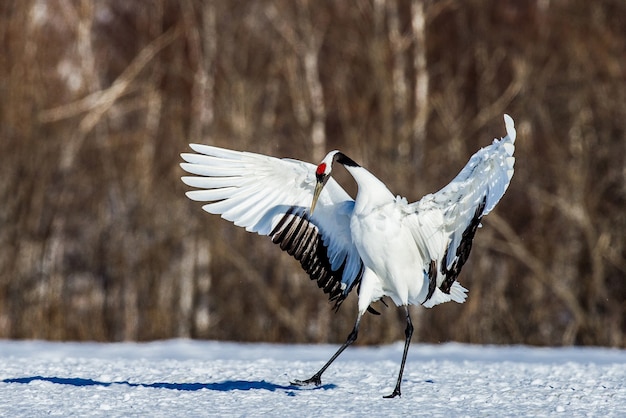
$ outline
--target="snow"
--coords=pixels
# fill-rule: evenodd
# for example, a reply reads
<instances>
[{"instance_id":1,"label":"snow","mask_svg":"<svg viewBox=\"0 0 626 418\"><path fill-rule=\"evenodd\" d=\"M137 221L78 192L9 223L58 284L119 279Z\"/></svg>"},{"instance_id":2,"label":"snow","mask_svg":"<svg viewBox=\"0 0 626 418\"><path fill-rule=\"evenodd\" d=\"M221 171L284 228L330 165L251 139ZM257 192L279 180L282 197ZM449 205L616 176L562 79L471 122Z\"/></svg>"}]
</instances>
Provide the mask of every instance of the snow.
<instances>
[{"instance_id":1,"label":"snow","mask_svg":"<svg viewBox=\"0 0 626 418\"><path fill-rule=\"evenodd\" d=\"M599 348L547 348L483 346L449 343L438 345L412 344L407 363L401 398L387 399L381 397L393 391L402 351L402 343L376 347L353 347L343 353L322 377L322 386L301 388L290 386L290 380L310 377L336 350L338 346L250 344L181 340L147 343L58 343L38 341L0 341L0 416L154 416L364 416L550 416L592 416L615 417L626 416L626 350Z\"/></svg>"}]
</instances>

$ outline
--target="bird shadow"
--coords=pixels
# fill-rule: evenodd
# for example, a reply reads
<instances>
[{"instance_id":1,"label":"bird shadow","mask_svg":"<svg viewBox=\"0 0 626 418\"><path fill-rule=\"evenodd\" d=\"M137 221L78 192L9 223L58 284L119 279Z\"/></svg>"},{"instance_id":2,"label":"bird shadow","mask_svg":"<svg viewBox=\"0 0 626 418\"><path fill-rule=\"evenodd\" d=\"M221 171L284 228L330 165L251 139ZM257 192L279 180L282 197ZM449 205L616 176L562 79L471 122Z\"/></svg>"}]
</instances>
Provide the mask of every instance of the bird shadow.
<instances>
[{"instance_id":1,"label":"bird shadow","mask_svg":"<svg viewBox=\"0 0 626 418\"><path fill-rule=\"evenodd\" d=\"M326 390L333 389L337 386L333 384L327 384L314 387L304 387L292 385L281 385L265 381L229 380L221 382L207 383L173 383L165 382L143 383L137 383L126 381L122 381L104 382L91 379L79 378L47 377L45 376L29 376L31 377L8 378L2 380L1 383L15 383L26 384L36 381L40 381L63 385L82 387L93 386L108 387L114 385L125 385L131 387L138 387L166 389L184 391L198 391L204 389L223 392L239 390L245 391L250 390L264 390L272 392L281 391L286 393L290 396L295 396L295 392L305 390Z\"/></svg>"}]
</instances>

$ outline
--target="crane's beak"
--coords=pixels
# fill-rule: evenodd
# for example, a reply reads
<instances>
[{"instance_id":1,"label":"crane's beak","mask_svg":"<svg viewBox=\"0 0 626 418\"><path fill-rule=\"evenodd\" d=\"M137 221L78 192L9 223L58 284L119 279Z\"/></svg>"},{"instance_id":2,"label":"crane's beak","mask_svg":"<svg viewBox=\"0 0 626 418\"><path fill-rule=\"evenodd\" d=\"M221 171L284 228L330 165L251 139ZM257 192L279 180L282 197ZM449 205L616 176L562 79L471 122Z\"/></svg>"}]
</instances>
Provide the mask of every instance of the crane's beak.
<instances>
[{"instance_id":1,"label":"crane's beak","mask_svg":"<svg viewBox=\"0 0 626 418\"><path fill-rule=\"evenodd\" d=\"M312 215L316 205L317 201L322 190L325 184L325 182L318 179L314 191L313 198L311 206L310 213Z\"/></svg>"}]
</instances>

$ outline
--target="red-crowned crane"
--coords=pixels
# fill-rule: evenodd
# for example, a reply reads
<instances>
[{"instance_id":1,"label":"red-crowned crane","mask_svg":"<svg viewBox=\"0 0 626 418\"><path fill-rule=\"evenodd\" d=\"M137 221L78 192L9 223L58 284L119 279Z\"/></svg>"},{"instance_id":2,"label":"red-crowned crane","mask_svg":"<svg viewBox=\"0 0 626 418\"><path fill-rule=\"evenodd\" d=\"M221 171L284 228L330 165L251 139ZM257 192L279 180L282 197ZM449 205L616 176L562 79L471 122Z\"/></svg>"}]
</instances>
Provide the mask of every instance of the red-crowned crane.
<instances>
[{"instance_id":1,"label":"red-crowned crane","mask_svg":"<svg viewBox=\"0 0 626 418\"><path fill-rule=\"evenodd\" d=\"M338 308L353 288L358 288L358 311L354 327L346 341L322 368L309 379L293 381L294 385L321 384L321 376L331 363L356 340L362 315L371 308L370 304L386 296L406 311L405 344L396 386L388 397L400 396L402 377L413 329L408 308L410 304L430 307L447 301L464 302L467 291L456 280L470 253L474 236L483 216L490 212L506 191L514 171L514 144L516 136L513 119L504 115L507 136L476 152L457 176L444 188L413 203L393 194L378 178L341 152L331 150L317 167L305 162L194 144L189 145L197 153L183 153L182 169L194 175L181 178L185 184L200 189L187 192L187 196L194 201L211 202L202 206L205 211L219 215L248 231L271 237L272 241L300 261L303 268ZM331 176L334 162L343 165L353 177L359 188L353 200Z\"/></svg>"}]
</instances>

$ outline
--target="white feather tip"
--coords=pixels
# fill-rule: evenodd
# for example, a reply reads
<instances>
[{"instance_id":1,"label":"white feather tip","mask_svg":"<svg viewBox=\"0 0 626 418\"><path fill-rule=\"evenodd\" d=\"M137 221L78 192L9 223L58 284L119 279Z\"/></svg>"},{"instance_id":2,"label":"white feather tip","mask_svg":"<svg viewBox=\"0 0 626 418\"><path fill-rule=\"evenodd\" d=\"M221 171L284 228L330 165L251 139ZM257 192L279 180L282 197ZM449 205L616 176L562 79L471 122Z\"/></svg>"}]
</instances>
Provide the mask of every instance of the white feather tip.
<instances>
[{"instance_id":1,"label":"white feather tip","mask_svg":"<svg viewBox=\"0 0 626 418\"><path fill-rule=\"evenodd\" d=\"M516 139L516 130L514 125L514 121L508 114L504 114L505 128L506 126L507 135L510 139L511 142L514 143Z\"/></svg>"}]
</instances>

